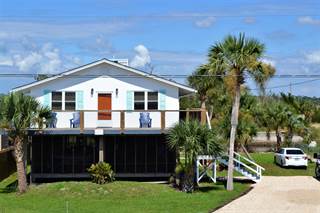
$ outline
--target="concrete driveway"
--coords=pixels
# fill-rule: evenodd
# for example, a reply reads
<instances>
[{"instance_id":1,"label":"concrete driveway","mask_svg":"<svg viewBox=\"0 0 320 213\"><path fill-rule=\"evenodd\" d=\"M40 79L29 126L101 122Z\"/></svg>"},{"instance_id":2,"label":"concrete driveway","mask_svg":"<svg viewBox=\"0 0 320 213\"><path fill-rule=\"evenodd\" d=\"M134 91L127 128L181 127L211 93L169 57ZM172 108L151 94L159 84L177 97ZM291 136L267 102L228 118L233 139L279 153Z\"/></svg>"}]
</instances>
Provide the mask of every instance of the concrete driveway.
<instances>
[{"instance_id":1,"label":"concrete driveway","mask_svg":"<svg viewBox=\"0 0 320 213\"><path fill-rule=\"evenodd\" d=\"M218 209L215 213L241 213L239 212L248 213L254 212L257 213L281 213L285 212L296 213L320 213L320 182L312 177L303 176L281 177L270 177L265 176L260 183L253 185L254 187L249 193L235 200L222 208Z\"/></svg>"}]
</instances>

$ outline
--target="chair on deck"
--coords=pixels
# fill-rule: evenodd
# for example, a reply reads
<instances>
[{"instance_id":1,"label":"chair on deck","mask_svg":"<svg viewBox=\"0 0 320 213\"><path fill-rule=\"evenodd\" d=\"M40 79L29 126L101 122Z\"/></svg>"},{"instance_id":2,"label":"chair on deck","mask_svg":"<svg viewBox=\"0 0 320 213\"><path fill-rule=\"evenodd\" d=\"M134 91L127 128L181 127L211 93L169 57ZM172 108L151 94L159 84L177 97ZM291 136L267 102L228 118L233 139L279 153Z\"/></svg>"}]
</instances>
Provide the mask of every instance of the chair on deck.
<instances>
[{"instance_id":1,"label":"chair on deck","mask_svg":"<svg viewBox=\"0 0 320 213\"><path fill-rule=\"evenodd\" d=\"M142 112L141 111L139 120L140 126L140 128L151 128L152 120L150 117L150 113L148 112Z\"/></svg>"},{"instance_id":2,"label":"chair on deck","mask_svg":"<svg viewBox=\"0 0 320 213\"><path fill-rule=\"evenodd\" d=\"M71 118L70 121L70 128L79 128L80 126L80 113L78 112L76 112L72 114L73 116L72 120Z\"/></svg>"},{"instance_id":3,"label":"chair on deck","mask_svg":"<svg viewBox=\"0 0 320 213\"><path fill-rule=\"evenodd\" d=\"M51 118L49 119L47 125L48 123L48 128L56 128L57 120L57 113L56 112L52 112L51 114Z\"/></svg>"}]
</instances>

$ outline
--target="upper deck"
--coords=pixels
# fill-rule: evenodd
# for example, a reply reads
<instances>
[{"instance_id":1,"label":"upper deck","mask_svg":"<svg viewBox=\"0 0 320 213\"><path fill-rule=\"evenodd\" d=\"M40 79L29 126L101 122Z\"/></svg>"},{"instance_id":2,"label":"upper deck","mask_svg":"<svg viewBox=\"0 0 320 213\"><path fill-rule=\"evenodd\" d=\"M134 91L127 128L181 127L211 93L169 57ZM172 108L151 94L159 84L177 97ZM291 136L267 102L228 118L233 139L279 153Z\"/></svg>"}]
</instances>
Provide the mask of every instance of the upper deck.
<instances>
[{"instance_id":1,"label":"upper deck","mask_svg":"<svg viewBox=\"0 0 320 213\"><path fill-rule=\"evenodd\" d=\"M68 134L75 135L79 134L92 135L121 134L159 134L166 133L169 129L182 120L189 120L194 119L199 120L202 124L208 123L208 116L207 111L199 109L188 109L186 110L89 110L67 111L53 111L53 117L46 125L44 129L31 128L30 130L34 135L40 132L43 134Z\"/></svg>"}]
</instances>

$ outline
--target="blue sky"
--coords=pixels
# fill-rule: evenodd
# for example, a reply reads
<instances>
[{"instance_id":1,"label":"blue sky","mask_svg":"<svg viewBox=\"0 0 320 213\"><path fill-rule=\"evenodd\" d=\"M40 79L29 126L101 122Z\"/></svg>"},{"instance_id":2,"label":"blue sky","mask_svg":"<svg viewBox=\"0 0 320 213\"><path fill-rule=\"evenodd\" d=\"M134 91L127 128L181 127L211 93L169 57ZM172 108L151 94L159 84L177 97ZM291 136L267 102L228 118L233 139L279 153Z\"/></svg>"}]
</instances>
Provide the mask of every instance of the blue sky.
<instances>
[{"instance_id":1,"label":"blue sky","mask_svg":"<svg viewBox=\"0 0 320 213\"><path fill-rule=\"evenodd\" d=\"M165 1L155 0L121 1L85 0L25 1L9 0L0 0L0 73L57 73L102 58L128 58L131 65L143 69L147 69L145 64L151 64L154 68L154 72L160 74L189 74L199 65L206 62L209 46L223 39L224 35L245 32L247 36L255 37L266 45L267 51L264 57L266 61L275 65L278 74L320 74L320 2L316 0L284 0L280 1L240 0ZM317 90L320 80L294 85L310 79L274 79L269 82L268 87L270 92L289 91L289 84L292 83L291 90L296 95L320 96L320 91ZM32 78L0 78L0 92L5 93L13 87L32 81ZM249 82L249 86L254 89L254 85ZM181 82L185 79L174 79Z\"/></svg>"}]
</instances>

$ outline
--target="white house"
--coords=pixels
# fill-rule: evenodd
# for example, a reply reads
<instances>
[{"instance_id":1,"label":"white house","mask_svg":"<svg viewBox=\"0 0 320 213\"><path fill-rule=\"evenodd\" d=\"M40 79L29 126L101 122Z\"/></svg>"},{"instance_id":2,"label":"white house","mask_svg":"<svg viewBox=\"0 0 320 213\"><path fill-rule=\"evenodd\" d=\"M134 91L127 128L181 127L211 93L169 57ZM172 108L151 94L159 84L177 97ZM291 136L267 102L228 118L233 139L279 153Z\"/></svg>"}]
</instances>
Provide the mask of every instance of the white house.
<instances>
[{"instance_id":1,"label":"white house","mask_svg":"<svg viewBox=\"0 0 320 213\"><path fill-rule=\"evenodd\" d=\"M36 98L40 103L51 108L54 117L45 129L40 133L35 130L29 130L32 137L32 179L45 178L87 177L86 168L98 161L105 161L110 163L118 176L135 177L145 176L160 177L165 177L174 171L175 161L175 151L167 149L166 140L166 131L181 119L190 117L191 112L179 112L179 98L196 92L195 90L187 86L129 67L121 61L116 62L104 59L75 68L40 81L14 88L11 92L22 92ZM205 117L202 112L201 119Z\"/></svg>"},{"instance_id":2,"label":"white house","mask_svg":"<svg viewBox=\"0 0 320 213\"><path fill-rule=\"evenodd\" d=\"M134 128L139 128L139 118L140 112L131 110L149 110L152 121L151 128L161 128L161 110L167 111L165 117L165 127L168 128L179 121L179 97L185 95L196 92L191 88L163 78L148 73L105 59L104 59L76 68L52 77L13 89L13 92L22 92L34 97L42 104L50 107L53 111L57 111L57 119L56 128L70 128L70 121L73 117L73 112L83 110L84 112L84 129L107 128L120 128L120 112L125 109L125 129ZM110 113L98 113L98 110L110 110Z\"/></svg>"}]
</instances>

